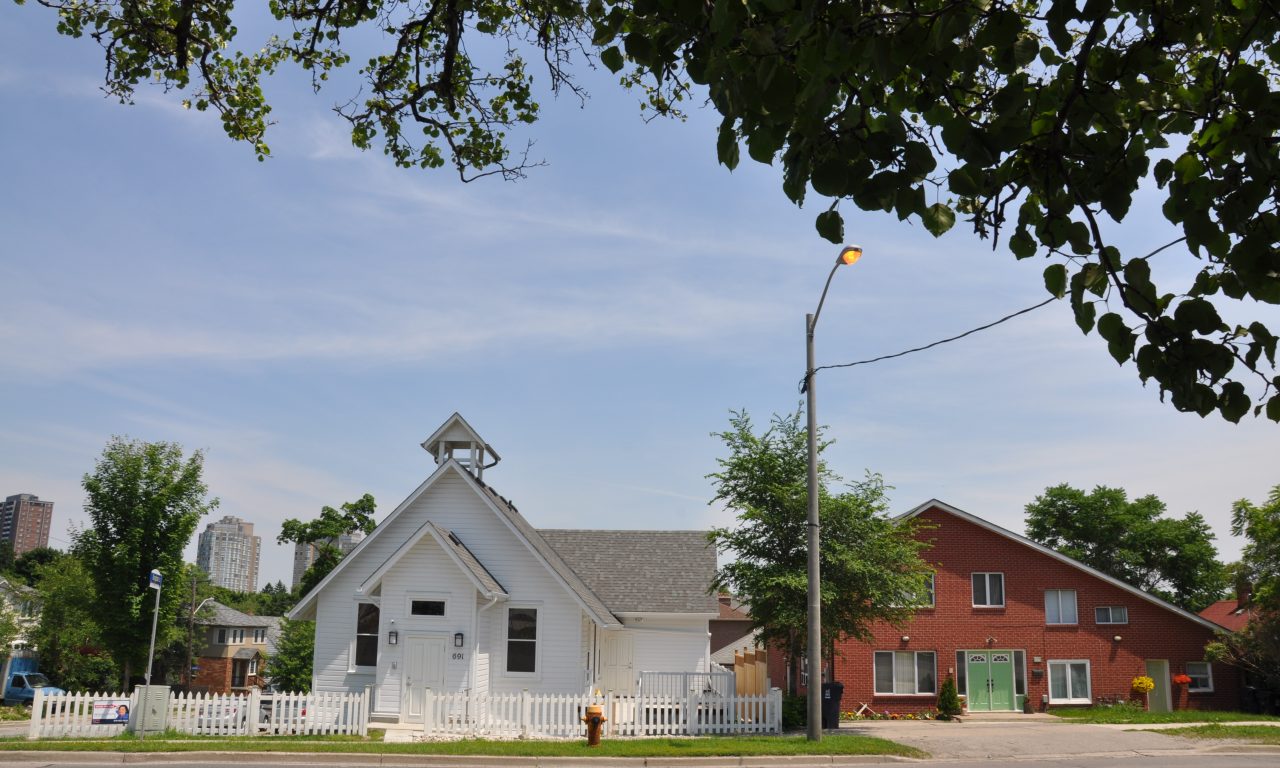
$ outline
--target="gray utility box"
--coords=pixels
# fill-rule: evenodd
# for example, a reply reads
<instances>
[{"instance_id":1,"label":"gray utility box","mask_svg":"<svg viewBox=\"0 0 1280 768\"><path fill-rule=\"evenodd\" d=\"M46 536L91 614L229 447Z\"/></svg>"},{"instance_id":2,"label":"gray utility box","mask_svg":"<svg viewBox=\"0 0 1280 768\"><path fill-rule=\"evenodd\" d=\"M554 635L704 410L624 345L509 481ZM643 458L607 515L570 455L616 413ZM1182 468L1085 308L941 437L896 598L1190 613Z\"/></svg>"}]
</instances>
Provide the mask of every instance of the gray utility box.
<instances>
[{"instance_id":1,"label":"gray utility box","mask_svg":"<svg viewBox=\"0 0 1280 768\"><path fill-rule=\"evenodd\" d=\"M144 735L163 733L167 728L167 720L169 708L170 687L153 685L151 686L137 686L135 690L137 703L135 712L130 718L130 729Z\"/></svg>"}]
</instances>

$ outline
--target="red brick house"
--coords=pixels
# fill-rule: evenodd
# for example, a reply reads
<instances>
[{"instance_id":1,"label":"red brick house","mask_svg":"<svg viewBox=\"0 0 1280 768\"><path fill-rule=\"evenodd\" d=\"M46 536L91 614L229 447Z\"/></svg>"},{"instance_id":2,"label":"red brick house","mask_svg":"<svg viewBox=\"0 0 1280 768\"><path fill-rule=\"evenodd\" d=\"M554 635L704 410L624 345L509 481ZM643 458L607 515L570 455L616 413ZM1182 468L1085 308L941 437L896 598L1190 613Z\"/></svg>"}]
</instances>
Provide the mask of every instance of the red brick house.
<instances>
[{"instance_id":1,"label":"red brick house","mask_svg":"<svg viewBox=\"0 0 1280 768\"><path fill-rule=\"evenodd\" d=\"M252 687L261 687L264 683L262 675L266 659L272 654L279 636L281 618L249 615L214 601L209 601L210 615L198 617L194 620L200 628L202 649L195 660L195 675L191 684L192 690L220 694L246 691Z\"/></svg>"},{"instance_id":2,"label":"red brick house","mask_svg":"<svg viewBox=\"0 0 1280 768\"><path fill-rule=\"evenodd\" d=\"M933 499L903 515L901 520L917 519L929 527L919 534L933 543L923 556L936 567L929 603L901 628L882 623L874 626L871 643L848 642L840 646L835 678L844 685L843 710L858 710L863 703L880 712L911 713L934 707L942 681L953 676L970 712L1036 710L1130 699L1133 678L1148 674L1157 685L1148 697L1151 710L1233 708L1240 701L1236 670L1204 661L1204 646L1223 628L1035 542L942 502ZM781 661L771 672L775 681L787 680ZM1181 674L1190 678L1189 684L1173 682Z\"/></svg>"}]
</instances>

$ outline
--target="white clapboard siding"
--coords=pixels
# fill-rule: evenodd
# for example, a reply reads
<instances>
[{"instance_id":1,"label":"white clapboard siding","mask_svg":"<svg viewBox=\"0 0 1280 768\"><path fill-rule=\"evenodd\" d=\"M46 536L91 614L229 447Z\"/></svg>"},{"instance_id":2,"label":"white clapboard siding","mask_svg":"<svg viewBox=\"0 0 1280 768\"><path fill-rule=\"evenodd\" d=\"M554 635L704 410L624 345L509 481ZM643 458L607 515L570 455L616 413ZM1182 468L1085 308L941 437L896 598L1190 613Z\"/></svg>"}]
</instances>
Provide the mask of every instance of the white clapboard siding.
<instances>
[{"instance_id":1,"label":"white clapboard siding","mask_svg":"<svg viewBox=\"0 0 1280 768\"><path fill-rule=\"evenodd\" d=\"M766 695L718 695L692 692L682 696L603 696L560 694L540 694L523 691L518 694L473 694L468 691L439 693L425 689L423 735L471 737L482 736L501 738L529 737L576 738L585 735L585 726L582 721L587 705L601 705L606 718L606 734L613 736L671 736L678 735L779 733L781 729L781 692L775 689Z\"/></svg>"},{"instance_id":2,"label":"white clapboard siding","mask_svg":"<svg viewBox=\"0 0 1280 768\"><path fill-rule=\"evenodd\" d=\"M169 693L167 729L185 734L223 736L298 734L367 735L370 693L367 689L360 693L261 693L255 689L246 694ZM28 733L30 738L69 736L113 736L125 731L122 725L92 725L93 701L103 699L129 699L131 712L137 712L136 695L108 693L70 693L49 695L37 690Z\"/></svg>"}]
</instances>

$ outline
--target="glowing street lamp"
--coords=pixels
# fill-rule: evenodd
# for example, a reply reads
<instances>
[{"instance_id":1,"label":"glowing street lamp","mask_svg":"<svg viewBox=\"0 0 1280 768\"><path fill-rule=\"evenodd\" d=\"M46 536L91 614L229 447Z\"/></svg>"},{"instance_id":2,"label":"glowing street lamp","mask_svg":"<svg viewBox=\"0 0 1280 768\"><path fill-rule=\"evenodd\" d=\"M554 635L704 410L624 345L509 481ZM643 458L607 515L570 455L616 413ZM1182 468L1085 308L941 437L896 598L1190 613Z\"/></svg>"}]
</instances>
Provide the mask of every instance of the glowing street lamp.
<instances>
[{"instance_id":1,"label":"glowing street lamp","mask_svg":"<svg viewBox=\"0 0 1280 768\"><path fill-rule=\"evenodd\" d=\"M814 334L817 321L834 274L840 266L855 264L864 253L860 246L846 246L841 251L825 282L815 313L806 315L806 370L804 380L804 390L807 394L807 489L808 501L807 530L808 555L807 560L808 578L807 651L806 656L809 684L807 692L807 736L810 741L820 741L822 733L821 714L821 679L822 649L821 645L820 530L817 465L817 425L815 407L814 376L815 372Z\"/></svg>"}]
</instances>

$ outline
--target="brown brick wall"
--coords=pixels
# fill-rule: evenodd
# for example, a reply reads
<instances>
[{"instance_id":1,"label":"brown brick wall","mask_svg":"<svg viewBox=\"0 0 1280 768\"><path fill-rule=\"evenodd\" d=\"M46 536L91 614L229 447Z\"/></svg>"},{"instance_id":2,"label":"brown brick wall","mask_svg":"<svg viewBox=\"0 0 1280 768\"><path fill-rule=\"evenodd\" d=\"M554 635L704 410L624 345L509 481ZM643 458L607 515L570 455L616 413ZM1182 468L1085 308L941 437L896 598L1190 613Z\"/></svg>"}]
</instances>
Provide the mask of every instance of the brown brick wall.
<instances>
[{"instance_id":1,"label":"brown brick wall","mask_svg":"<svg viewBox=\"0 0 1280 768\"><path fill-rule=\"evenodd\" d=\"M231 658L199 657L197 663L199 668L192 682L193 687L212 693L230 693L231 671Z\"/></svg>"},{"instance_id":2,"label":"brown brick wall","mask_svg":"<svg viewBox=\"0 0 1280 768\"><path fill-rule=\"evenodd\" d=\"M1132 678L1145 673L1145 659L1167 659L1171 676L1186 671L1186 663L1203 660L1204 646L1214 635L1209 629L1042 553L937 509L920 514L921 521L937 526L921 534L934 542L924 557L936 565L935 608L921 610L904 628L876 624L871 643L843 643L836 665L836 679L845 685L842 707L848 711L866 703L878 711L914 712L934 706L937 696L875 695L873 651L882 650L935 651L938 687L956 667L956 650L1020 650L1025 651L1027 692L1035 710L1045 709L1041 698L1048 694L1048 660L1089 660L1091 693L1095 701L1101 696L1129 698ZM1168 680L1174 709L1230 709L1239 706L1238 676L1233 668L1213 664L1213 693L1192 693ZM1044 597L1045 589L1076 589L1078 624L1068 626L1045 626ZM1004 573L1005 608L973 608L971 578L973 572L1000 572ZM1096 625L1095 606L1127 606L1130 623L1123 625ZM777 654L771 656L771 675L777 686L785 685L785 669Z\"/></svg>"}]
</instances>

